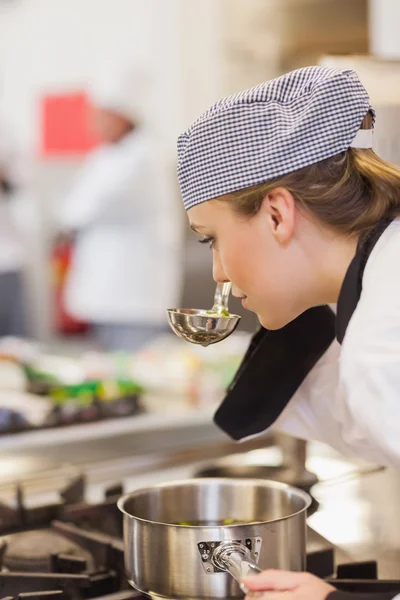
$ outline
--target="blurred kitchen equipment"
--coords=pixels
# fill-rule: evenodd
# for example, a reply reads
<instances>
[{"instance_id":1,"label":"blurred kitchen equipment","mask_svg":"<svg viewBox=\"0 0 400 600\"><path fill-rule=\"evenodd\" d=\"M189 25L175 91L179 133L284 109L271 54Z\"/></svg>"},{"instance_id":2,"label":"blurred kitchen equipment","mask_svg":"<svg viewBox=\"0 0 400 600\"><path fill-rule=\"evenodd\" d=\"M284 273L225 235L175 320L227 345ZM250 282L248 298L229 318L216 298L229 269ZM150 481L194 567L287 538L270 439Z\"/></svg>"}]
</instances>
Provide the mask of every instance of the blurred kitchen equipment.
<instances>
[{"instance_id":1,"label":"blurred kitchen equipment","mask_svg":"<svg viewBox=\"0 0 400 600\"><path fill-rule=\"evenodd\" d=\"M231 283L217 283L214 299L214 304L211 310L197 309L176 308L167 310L169 324L177 336L189 342L206 346L216 343L221 341L233 333L237 326L241 317L235 314L229 314L228 307L228 300L231 289Z\"/></svg>"},{"instance_id":2,"label":"blurred kitchen equipment","mask_svg":"<svg viewBox=\"0 0 400 600\"><path fill-rule=\"evenodd\" d=\"M189 479L140 489L121 498L117 505L124 515L125 569L130 585L154 598L183 598L190 600L209 598L243 598L243 592L237 583L246 572L269 568L304 570L306 555L306 511L312 501L307 493L281 483L258 480L227 479ZM223 525L228 521L243 524Z\"/></svg>"},{"instance_id":3,"label":"blurred kitchen equipment","mask_svg":"<svg viewBox=\"0 0 400 600\"><path fill-rule=\"evenodd\" d=\"M195 477L237 478L268 479L284 483L302 489L308 492L312 486L318 482L317 476L306 469L306 460L307 442L287 435L275 434L273 439L280 449L282 454L282 461L280 465L267 465L267 451L265 452L266 463L262 465L261 461L253 462L249 460L248 453L232 455L206 465L195 473ZM262 450L256 452L262 453Z\"/></svg>"},{"instance_id":4,"label":"blurred kitchen equipment","mask_svg":"<svg viewBox=\"0 0 400 600\"><path fill-rule=\"evenodd\" d=\"M53 308L54 330L61 335L80 335L86 333L89 328L89 324L76 318L69 313L65 305L65 290L69 272L71 268L75 246L75 240L72 234L57 235L52 247L50 261L51 261L53 294Z\"/></svg>"}]
</instances>

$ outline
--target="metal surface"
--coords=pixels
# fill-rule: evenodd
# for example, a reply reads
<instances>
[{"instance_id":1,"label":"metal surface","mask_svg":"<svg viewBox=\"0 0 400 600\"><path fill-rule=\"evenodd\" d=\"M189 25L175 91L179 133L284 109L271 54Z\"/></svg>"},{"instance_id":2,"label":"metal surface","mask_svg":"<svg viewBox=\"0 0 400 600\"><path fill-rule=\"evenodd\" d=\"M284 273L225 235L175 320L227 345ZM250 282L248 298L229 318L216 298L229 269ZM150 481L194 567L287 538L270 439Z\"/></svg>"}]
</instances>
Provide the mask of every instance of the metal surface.
<instances>
[{"instance_id":1,"label":"metal surface","mask_svg":"<svg viewBox=\"0 0 400 600\"><path fill-rule=\"evenodd\" d=\"M234 332L241 318L239 315L221 316L215 316L224 310L228 310L228 300L231 288L231 283L218 283L215 290L214 304L211 310L188 308L173 308L167 310L168 321L172 329L177 336L189 342L206 346L219 342L226 338Z\"/></svg>"},{"instance_id":2,"label":"metal surface","mask_svg":"<svg viewBox=\"0 0 400 600\"><path fill-rule=\"evenodd\" d=\"M306 549L306 513L311 501L309 495L302 491L279 483L259 480L193 479L148 487L121 498L118 505L124 516L125 568L130 585L153 597L196 599L213 598L237 598L243 595L238 583L226 572L207 571L203 567L203 559L199 552L199 544L214 542L218 546L227 542L260 539L258 562L259 568L280 568L294 570L305 569ZM241 524L221 525L228 518ZM240 543L241 552L246 553L246 544ZM187 526L178 524L184 522L193 524Z\"/></svg>"},{"instance_id":3,"label":"metal surface","mask_svg":"<svg viewBox=\"0 0 400 600\"><path fill-rule=\"evenodd\" d=\"M394 469L384 469L386 470L367 473L363 476L351 476L336 481L316 484L313 489L313 494L319 503L319 510L308 519L308 524L320 534L328 539L331 543L345 551L351 560L363 561L378 560L378 574L380 578L393 578L400 579L400 528L399 524L400 472Z\"/></svg>"},{"instance_id":4,"label":"metal surface","mask_svg":"<svg viewBox=\"0 0 400 600\"><path fill-rule=\"evenodd\" d=\"M290 485L307 491L318 482L316 475L306 470L298 471L285 465L278 466L262 465L227 465L215 463L200 469L195 475L197 477L214 478L234 478L257 479L263 479L276 481Z\"/></svg>"},{"instance_id":5,"label":"metal surface","mask_svg":"<svg viewBox=\"0 0 400 600\"><path fill-rule=\"evenodd\" d=\"M267 479L281 482L307 491L318 482L318 478L315 473L310 472L306 467L307 447L307 442L287 435L279 434L275 434L275 440L278 444L281 450L282 456L282 461L280 465L262 464L252 464L248 459L246 454L225 457L203 466L195 475L197 477L214 477Z\"/></svg>"}]
</instances>

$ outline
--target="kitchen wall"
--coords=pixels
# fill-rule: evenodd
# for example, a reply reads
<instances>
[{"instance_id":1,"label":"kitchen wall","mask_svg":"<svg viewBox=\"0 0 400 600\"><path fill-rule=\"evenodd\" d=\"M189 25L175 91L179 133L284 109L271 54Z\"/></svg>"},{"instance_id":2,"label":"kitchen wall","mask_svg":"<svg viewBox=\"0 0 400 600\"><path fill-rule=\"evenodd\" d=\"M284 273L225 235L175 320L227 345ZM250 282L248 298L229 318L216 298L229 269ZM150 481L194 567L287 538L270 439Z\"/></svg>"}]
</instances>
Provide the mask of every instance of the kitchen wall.
<instances>
[{"instance_id":1,"label":"kitchen wall","mask_svg":"<svg viewBox=\"0 0 400 600\"><path fill-rule=\"evenodd\" d=\"M2 104L21 143L30 149L37 149L40 130L38 101L44 92L74 90L85 85L87 78L105 62L126 57L148 66L154 82L153 102L159 109L153 114L156 125L170 140L219 94L219 63L218 56L219 2L211 0L69 0L15 0L0 4L0 77L2 92Z\"/></svg>"},{"instance_id":2,"label":"kitchen wall","mask_svg":"<svg viewBox=\"0 0 400 600\"><path fill-rule=\"evenodd\" d=\"M400 58L400 39L399 32L400 10L400 3L396 0L369 0L369 17L370 51L372 55L391 60Z\"/></svg>"},{"instance_id":3,"label":"kitchen wall","mask_svg":"<svg viewBox=\"0 0 400 600\"><path fill-rule=\"evenodd\" d=\"M248 0L222 0L224 15L221 33L222 38L224 89L229 93L277 76L294 68L317 63L322 54L345 54L364 53L368 51L368 4L366 0Z\"/></svg>"}]
</instances>

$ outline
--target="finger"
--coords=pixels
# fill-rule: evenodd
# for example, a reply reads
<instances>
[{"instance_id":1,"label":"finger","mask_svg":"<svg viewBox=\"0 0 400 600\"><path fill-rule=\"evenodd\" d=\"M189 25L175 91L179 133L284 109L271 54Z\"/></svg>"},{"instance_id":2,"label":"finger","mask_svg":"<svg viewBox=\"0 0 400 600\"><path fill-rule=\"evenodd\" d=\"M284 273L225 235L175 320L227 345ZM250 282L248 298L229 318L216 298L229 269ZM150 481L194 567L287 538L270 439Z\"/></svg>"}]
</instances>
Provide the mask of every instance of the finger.
<instances>
[{"instance_id":1,"label":"finger","mask_svg":"<svg viewBox=\"0 0 400 600\"><path fill-rule=\"evenodd\" d=\"M310 577L309 573L277 570L270 569L256 575L243 578L242 581L248 590L255 591L282 590L280 591L291 590L308 581ZM287 599L287 594L285 596Z\"/></svg>"}]
</instances>

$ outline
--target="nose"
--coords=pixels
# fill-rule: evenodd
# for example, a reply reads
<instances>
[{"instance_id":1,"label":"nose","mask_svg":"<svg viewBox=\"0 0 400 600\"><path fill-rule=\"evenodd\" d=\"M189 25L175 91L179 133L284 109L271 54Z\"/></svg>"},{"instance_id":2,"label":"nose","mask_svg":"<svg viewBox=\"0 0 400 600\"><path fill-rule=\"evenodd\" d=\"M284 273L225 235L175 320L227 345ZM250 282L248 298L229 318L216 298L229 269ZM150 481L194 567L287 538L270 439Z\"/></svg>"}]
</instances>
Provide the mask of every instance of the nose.
<instances>
[{"instance_id":1,"label":"nose","mask_svg":"<svg viewBox=\"0 0 400 600\"><path fill-rule=\"evenodd\" d=\"M219 255L216 251L213 251L213 276L214 280L218 283L222 283L229 282L229 278L226 275L223 269L221 261Z\"/></svg>"}]
</instances>

